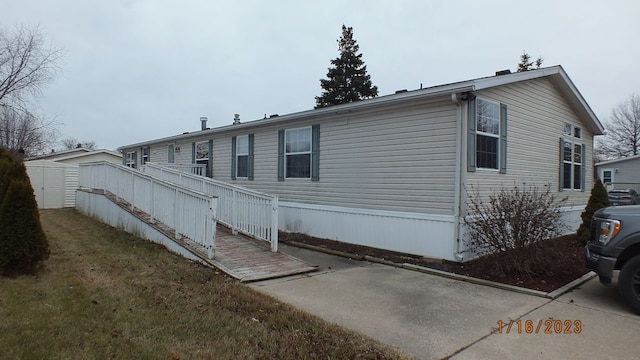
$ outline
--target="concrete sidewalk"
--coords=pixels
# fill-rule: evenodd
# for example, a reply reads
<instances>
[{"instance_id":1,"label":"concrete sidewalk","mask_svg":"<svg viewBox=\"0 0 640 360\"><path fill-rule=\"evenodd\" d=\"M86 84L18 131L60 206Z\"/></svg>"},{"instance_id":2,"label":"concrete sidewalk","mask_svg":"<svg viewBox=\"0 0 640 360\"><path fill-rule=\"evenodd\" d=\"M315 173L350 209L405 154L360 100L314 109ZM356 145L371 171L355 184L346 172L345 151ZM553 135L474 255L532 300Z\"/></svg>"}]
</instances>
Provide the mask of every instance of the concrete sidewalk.
<instances>
[{"instance_id":1,"label":"concrete sidewalk","mask_svg":"<svg viewBox=\"0 0 640 360\"><path fill-rule=\"evenodd\" d=\"M555 300L547 299L388 266L352 260L302 249L282 246L280 250L320 266L316 273L253 283L252 287L330 321L365 334L420 358L429 359L449 358L464 359L519 358L526 359L588 358L613 359L636 358L640 352L640 317L627 310L620 301L616 288L601 287L596 278ZM571 334L558 333L544 334L548 319L555 326L555 320L571 320ZM499 320L508 325L509 320L520 320L522 325L520 334L515 323L508 335L503 327L502 334L497 331ZM525 323L531 319L534 333L539 322L543 325L537 334L526 334ZM575 320L580 322L579 334L572 333L576 330Z\"/></svg>"}]
</instances>

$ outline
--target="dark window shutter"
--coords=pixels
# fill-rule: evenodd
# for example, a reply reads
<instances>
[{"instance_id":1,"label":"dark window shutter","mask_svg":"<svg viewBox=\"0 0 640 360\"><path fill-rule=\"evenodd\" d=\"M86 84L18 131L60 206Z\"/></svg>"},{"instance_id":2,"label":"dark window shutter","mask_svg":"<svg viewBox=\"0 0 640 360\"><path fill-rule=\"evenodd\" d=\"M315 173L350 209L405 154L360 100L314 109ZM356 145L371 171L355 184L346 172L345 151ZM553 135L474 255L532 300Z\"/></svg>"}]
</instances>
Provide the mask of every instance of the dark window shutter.
<instances>
[{"instance_id":1,"label":"dark window shutter","mask_svg":"<svg viewBox=\"0 0 640 360\"><path fill-rule=\"evenodd\" d=\"M213 177L213 140L209 140L208 143L208 157L207 172L207 176L211 178Z\"/></svg>"},{"instance_id":2,"label":"dark window shutter","mask_svg":"<svg viewBox=\"0 0 640 360\"><path fill-rule=\"evenodd\" d=\"M581 148L582 154L581 175L581 191L585 192L585 180L586 168L587 160L586 147L583 143Z\"/></svg>"},{"instance_id":3,"label":"dark window shutter","mask_svg":"<svg viewBox=\"0 0 640 360\"><path fill-rule=\"evenodd\" d=\"M476 102L475 98L470 97L468 104L468 128L467 151L467 172L476 172Z\"/></svg>"},{"instance_id":4,"label":"dark window shutter","mask_svg":"<svg viewBox=\"0 0 640 360\"><path fill-rule=\"evenodd\" d=\"M249 134L248 137L248 157L247 172L248 180L254 180L254 173L253 169L254 159L254 134Z\"/></svg>"},{"instance_id":5,"label":"dark window shutter","mask_svg":"<svg viewBox=\"0 0 640 360\"><path fill-rule=\"evenodd\" d=\"M285 131L283 130L279 130L278 135L278 170L277 168L278 174L278 181L284 181L285 175L284 162L284 149L285 145L284 143Z\"/></svg>"},{"instance_id":6,"label":"dark window shutter","mask_svg":"<svg viewBox=\"0 0 640 360\"><path fill-rule=\"evenodd\" d=\"M320 125L312 125L312 145L311 168L311 181L319 181L320 157Z\"/></svg>"},{"instance_id":7,"label":"dark window shutter","mask_svg":"<svg viewBox=\"0 0 640 360\"><path fill-rule=\"evenodd\" d=\"M500 142L499 151L500 173L505 174L507 171L507 104L500 104Z\"/></svg>"},{"instance_id":8,"label":"dark window shutter","mask_svg":"<svg viewBox=\"0 0 640 360\"><path fill-rule=\"evenodd\" d=\"M122 158L122 164L126 166L126 160L127 154L126 150L123 150L122 155L123 155Z\"/></svg>"},{"instance_id":9,"label":"dark window shutter","mask_svg":"<svg viewBox=\"0 0 640 360\"><path fill-rule=\"evenodd\" d=\"M560 151L559 162L559 191L563 191L564 189L564 139L560 137L559 147Z\"/></svg>"},{"instance_id":10,"label":"dark window shutter","mask_svg":"<svg viewBox=\"0 0 640 360\"><path fill-rule=\"evenodd\" d=\"M192 164L195 164L196 162L196 144L194 141L192 144Z\"/></svg>"},{"instance_id":11,"label":"dark window shutter","mask_svg":"<svg viewBox=\"0 0 640 360\"><path fill-rule=\"evenodd\" d=\"M231 178L232 180L236 180L236 172L237 160L236 143L237 139L236 136L232 136L232 141L231 158L232 156L231 163Z\"/></svg>"}]
</instances>

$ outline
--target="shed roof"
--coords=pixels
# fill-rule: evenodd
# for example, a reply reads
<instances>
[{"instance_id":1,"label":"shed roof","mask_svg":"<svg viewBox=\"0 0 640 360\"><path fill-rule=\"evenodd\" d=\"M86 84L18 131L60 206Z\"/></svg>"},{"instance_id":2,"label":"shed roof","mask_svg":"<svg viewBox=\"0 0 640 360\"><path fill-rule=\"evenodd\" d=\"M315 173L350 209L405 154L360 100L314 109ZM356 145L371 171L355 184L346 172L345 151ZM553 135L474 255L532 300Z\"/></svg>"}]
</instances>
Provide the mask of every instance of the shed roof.
<instances>
[{"instance_id":1,"label":"shed roof","mask_svg":"<svg viewBox=\"0 0 640 360\"><path fill-rule=\"evenodd\" d=\"M616 164L622 162L636 160L640 159L640 155L633 155L635 156L631 156L619 159L611 160L600 162L595 164L595 166L599 166Z\"/></svg>"}]
</instances>

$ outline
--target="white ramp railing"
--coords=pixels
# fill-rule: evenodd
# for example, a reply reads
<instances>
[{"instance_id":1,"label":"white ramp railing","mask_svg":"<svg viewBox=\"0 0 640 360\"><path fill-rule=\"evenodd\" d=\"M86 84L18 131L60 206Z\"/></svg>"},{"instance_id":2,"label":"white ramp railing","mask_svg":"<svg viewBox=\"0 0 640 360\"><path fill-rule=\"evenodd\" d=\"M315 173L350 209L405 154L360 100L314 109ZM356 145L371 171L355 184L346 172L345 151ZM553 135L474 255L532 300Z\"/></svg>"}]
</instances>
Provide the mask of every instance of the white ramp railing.
<instances>
[{"instance_id":1,"label":"white ramp railing","mask_svg":"<svg viewBox=\"0 0 640 360\"><path fill-rule=\"evenodd\" d=\"M206 165L202 164L189 164L167 163L153 163L163 167L197 175L205 176Z\"/></svg>"},{"instance_id":2,"label":"white ramp railing","mask_svg":"<svg viewBox=\"0 0 640 360\"><path fill-rule=\"evenodd\" d=\"M102 161L79 165L79 187L84 188L104 190L129 203L132 211L137 209L151 216L151 222L157 221L175 230L175 239L187 238L205 249L209 258L214 258L218 201L216 197L183 187L124 166Z\"/></svg>"},{"instance_id":3,"label":"white ramp railing","mask_svg":"<svg viewBox=\"0 0 640 360\"><path fill-rule=\"evenodd\" d=\"M209 178L167 168L159 164L147 162L142 170L153 176L209 195L218 197L218 221L232 229L233 233L239 232L257 239L268 241L271 245L271 251L276 252L278 248L278 196L273 196L226 183Z\"/></svg>"}]
</instances>

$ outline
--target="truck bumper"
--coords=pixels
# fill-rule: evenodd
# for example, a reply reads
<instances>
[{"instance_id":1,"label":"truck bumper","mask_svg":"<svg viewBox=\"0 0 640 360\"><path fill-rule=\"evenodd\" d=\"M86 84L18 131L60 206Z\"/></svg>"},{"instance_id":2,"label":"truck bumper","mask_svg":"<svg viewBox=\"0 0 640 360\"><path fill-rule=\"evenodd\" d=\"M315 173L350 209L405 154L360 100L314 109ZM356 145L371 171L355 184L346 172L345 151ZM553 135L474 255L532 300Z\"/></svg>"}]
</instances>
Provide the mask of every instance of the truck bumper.
<instances>
[{"instance_id":1,"label":"truck bumper","mask_svg":"<svg viewBox=\"0 0 640 360\"><path fill-rule=\"evenodd\" d=\"M586 267L595 272L599 277L601 283L607 285L611 283L615 266L617 259L612 257L608 257L598 254L594 252L589 249L589 244L585 248L585 253Z\"/></svg>"}]
</instances>

